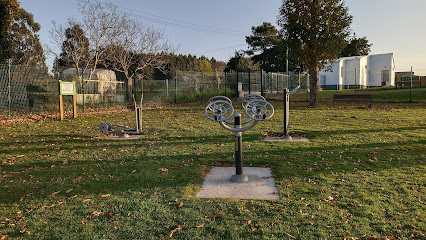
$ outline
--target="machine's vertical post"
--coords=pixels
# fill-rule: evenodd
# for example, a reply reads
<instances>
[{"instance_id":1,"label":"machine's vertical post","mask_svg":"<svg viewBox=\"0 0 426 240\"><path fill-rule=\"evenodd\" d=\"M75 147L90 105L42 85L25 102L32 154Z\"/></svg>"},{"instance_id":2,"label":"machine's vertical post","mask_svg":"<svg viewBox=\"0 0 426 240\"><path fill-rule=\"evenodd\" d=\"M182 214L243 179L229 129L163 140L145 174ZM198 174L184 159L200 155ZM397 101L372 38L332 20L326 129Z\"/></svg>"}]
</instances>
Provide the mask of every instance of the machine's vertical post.
<instances>
[{"instance_id":1,"label":"machine's vertical post","mask_svg":"<svg viewBox=\"0 0 426 240\"><path fill-rule=\"evenodd\" d=\"M248 181L248 177L247 176L243 174L242 159L242 132L240 131L236 131L235 134L235 156L236 174L231 177L231 181L234 182L244 182ZM236 113L234 117L235 126L236 130L241 128L241 115L240 113Z\"/></svg>"},{"instance_id":2,"label":"machine's vertical post","mask_svg":"<svg viewBox=\"0 0 426 240\"><path fill-rule=\"evenodd\" d=\"M283 122L284 134L283 138L286 139L292 139L292 138L289 134L289 100L290 96L289 95L289 90L288 88L284 88L284 102L283 100L284 106L284 115Z\"/></svg>"}]
</instances>

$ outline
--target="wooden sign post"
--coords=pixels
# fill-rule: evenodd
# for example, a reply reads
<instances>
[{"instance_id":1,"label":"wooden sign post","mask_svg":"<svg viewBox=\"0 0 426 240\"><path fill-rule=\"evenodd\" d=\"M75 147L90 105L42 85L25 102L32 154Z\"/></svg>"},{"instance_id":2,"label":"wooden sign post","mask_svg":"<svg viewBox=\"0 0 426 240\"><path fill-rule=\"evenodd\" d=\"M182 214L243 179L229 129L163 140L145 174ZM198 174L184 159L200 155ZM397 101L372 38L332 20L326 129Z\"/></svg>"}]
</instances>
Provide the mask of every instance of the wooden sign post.
<instances>
[{"instance_id":1,"label":"wooden sign post","mask_svg":"<svg viewBox=\"0 0 426 240\"><path fill-rule=\"evenodd\" d=\"M76 94L76 87L75 82L67 82L59 81L59 104L60 118L61 122L64 118L63 98L62 96L65 95L72 95L73 97L73 117L75 118L77 117Z\"/></svg>"}]
</instances>

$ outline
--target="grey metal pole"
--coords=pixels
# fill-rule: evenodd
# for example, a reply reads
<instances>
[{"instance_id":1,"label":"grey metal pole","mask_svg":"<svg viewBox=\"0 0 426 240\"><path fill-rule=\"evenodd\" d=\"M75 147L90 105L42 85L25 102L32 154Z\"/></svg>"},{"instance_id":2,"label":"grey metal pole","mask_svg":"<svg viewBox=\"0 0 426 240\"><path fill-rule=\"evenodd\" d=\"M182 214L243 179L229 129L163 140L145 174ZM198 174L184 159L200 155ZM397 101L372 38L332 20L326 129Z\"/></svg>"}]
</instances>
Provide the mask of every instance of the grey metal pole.
<instances>
[{"instance_id":1,"label":"grey metal pole","mask_svg":"<svg viewBox=\"0 0 426 240\"><path fill-rule=\"evenodd\" d=\"M239 93L238 84L239 82L238 71L236 71L236 97L239 97Z\"/></svg>"},{"instance_id":2,"label":"grey metal pole","mask_svg":"<svg viewBox=\"0 0 426 240\"><path fill-rule=\"evenodd\" d=\"M248 176L247 176L243 174L242 159L242 133L241 131L237 131L236 133L235 131L235 158L236 174L231 177L231 181L234 182L244 182L248 181ZM241 115L240 113L236 113L234 117L234 119L235 125L234 123L235 128L240 129L241 127Z\"/></svg>"},{"instance_id":3,"label":"grey metal pole","mask_svg":"<svg viewBox=\"0 0 426 240\"><path fill-rule=\"evenodd\" d=\"M11 70L10 72L11 66L11 61L12 60L8 59L8 116L10 119L11 111Z\"/></svg>"},{"instance_id":4,"label":"grey metal pole","mask_svg":"<svg viewBox=\"0 0 426 240\"><path fill-rule=\"evenodd\" d=\"M284 115L283 120L284 136L281 138L286 139L292 139L292 138L289 134L289 98L290 98L289 94L289 90L288 88L284 88Z\"/></svg>"},{"instance_id":5,"label":"grey metal pole","mask_svg":"<svg viewBox=\"0 0 426 240\"><path fill-rule=\"evenodd\" d=\"M411 66L410 79L410 102L412 102L412 81L413 73L412 68Z\"/></svg>"},{"instance_id":6,"label":"grey metal pole","mask_svg":"<svg viewBox=\"0 0 426 240\"><path fill-rule=\"evenodd\" d=\"M261 90L261 96L264 96L263 83L263 71L261 68L261 76L260 80Z\"/></svg>"},{"instance_id":7,"label":"grey metal pole","mask_svg":"<svg viewBox=\"0 0 426 240\"><path fill-rule=\"evenodd\" d=\"M249 90L249 94L251 94L251 76L250 72L251 72L249 69L248 74L248 86L249 84L248 88Z\"/></svg>"},{"instance_id":8,"label":"grey metal pole","mask_svg":"<svg viewBox=\"0 0 426 240\"><path fill-rule=\"evenodd\" d=\"M84 88L84 70L82 67L81 81L82 79L81 87L82 85L82 110L84 113L85 109L85 98L84 91L85 93Z\"/></svg>"},{"instance_id":9,"label":"grey metal pole","mask_svg":"<svg viewBox=\"0 0 426 240\"><path fill-rule=\"evenodd\" d=\"M175 98L174 101L176 105L177 102L177 70L175 73Z\"/></svg>"}]
</instances>

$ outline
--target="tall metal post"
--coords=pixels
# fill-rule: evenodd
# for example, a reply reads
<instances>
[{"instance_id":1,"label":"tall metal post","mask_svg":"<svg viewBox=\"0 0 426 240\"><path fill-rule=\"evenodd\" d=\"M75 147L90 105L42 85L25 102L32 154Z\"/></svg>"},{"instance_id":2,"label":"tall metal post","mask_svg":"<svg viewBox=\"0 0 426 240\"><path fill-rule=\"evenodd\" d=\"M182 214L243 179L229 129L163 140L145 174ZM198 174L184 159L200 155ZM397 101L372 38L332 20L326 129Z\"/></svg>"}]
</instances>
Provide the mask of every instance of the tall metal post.
<instances>
[{"instance_id":1,"label":"tall metal post","mask_svg":"<svg viewBox=\"0 0 426 240\"><path fill-rule=\"evenodd\" d=\"M413 73L412 68L411 66L410 79L410 102L412 102L412 81Z\"/></svg>"},{"instance_id":2,"label":"tall metal post","mask_svg":"<svg viewBox=\"0 0 426 240\"><path fill-rule=\"evenodd\" d=\"M225 96L227 96L227 72L225 72Z\"/></svg>"},{"instance_id":3,"label":"tall metal post","mask_svg":"<svg viewBox=\"0 0 426 240\"><path fill-rule=\"evenodd\" d=\"M174 102L176 105L177 101L177 70L175 73L175 97Z\"/></svg>"},{"instance_id":4,"label":"tall metal post","mask_svg":"<svg viewBox=\"0 0 426 240\"><path fill-rule=\"evenodd\" d=\"M84 92L85 94L84 85L84 70L82 66L81 80L82 80L81 86L82 88L82 110L84 113L85 109L85 97ZM78 69L77 70L78 72Z\"/></svg>"},{"instance_id":5,"label":"tall metal post","mask_svg":"<svg viewBox=\"0 0 426 240\"><path fill-rule=\"evenodd\" d=\"M11 67L11 61L12 60L8 59L8 116L10 119L11 111L11 69L10 71Z\"/></svg>"},{"instance_id":6,"label":"tall metal post","mask_svg":"<svg viewBox=\"0 0 426 240\"><path fill-rule=\"evenodd\" d=\"M261 76L260 80L261 90L261 96L264 96L263 81L263 71L261 68Z\"/></svg>"},{"instance_id":7,"label":"tall metal post","mask_svg":"<svg viewBox=\"0 0 426 240\"><path fill-rule=\"evenodd\" d=\"M236 97L239 97L239 91L238 84L239 82L238 71L236 71Z\"/></svg>"},{"instance_id":8,"label":"tall metal post","mask_svg":"<svg viewBox=\"0 0 426 240\"><path fill-rule=\"evenodd\" d=\"M284 88L284 115L283 120L284 136L281 138L286 139L292 139L292 138L289 134L289 99L290 97L288 88Z\"/></svg>"},{"instance_id":9,"label":"tall metal post","mask_svg":"<svg viewBox=\"0 0 426 240\"><path fill-rule=\"evenodd\" d=\"M244 182L248 180L247 176L243 174L242 163L242 133L241 131L237 131L236 133L235 131L235 158L236 174L231 177L231 181L236 182ZM241 129L241 117L240 113L236 113L234 117L234 127L237 129Z\"/></svg>"},{"instance_id":10,"label":"tall metal post","mask_svg":"<svg viewBox=\"0 0 426 240\"><path fill-rule=\"evenodd\" d=\"M251 93L251 76L250 72L251 72L249 69L248 74L248 80L249 78L248 83L249 87L248 85L249 93L250 95Z\"/></svg>"}]
</instances>

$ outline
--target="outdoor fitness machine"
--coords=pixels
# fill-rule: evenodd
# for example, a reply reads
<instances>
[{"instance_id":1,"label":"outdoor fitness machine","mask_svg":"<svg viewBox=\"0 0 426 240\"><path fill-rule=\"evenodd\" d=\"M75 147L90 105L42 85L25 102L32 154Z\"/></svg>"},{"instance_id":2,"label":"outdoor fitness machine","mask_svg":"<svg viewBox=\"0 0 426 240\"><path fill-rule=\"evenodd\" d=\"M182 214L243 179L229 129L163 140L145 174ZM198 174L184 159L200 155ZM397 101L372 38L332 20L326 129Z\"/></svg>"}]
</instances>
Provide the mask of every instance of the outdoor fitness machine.
<instances>
[{"instance_id":1,"label":"outdoor fitness machine","mask_svg":"<svg viewBox=\"0 0 426 240\"><path fill-rule=\"evenodd\" d=\"M135 98L133 93L133 97L135 109L135 123L136 127L134 128L129 127L125 125L116 124L110 123L101 123L99 126L100 131L103 133L111 133L120 137L121 138L128 138L130 134L131 135L137 135L142 133L142 107L143 95L142 93L141 99L139 105L136 103ZM117 127L122 129L113 129L113 127Z\"/></svg>"},{"instance_id":2,"label":"outdoor fitness machine","mask_svg":"<svg viewBox=\"0 0 426 240\"><path fill-rule=\"evenodd\" d=\"M300 86L297 87L291 91L290 92L288 88L284 88L284 102L283 100L284 106L284 115L283 122L284 134L282 138L282 139L289 140L293 138L289 135L289 128L293 128L291 127L293 126L289 125L289 111L290 95L293 94L298 91L298 90Z\"/></svg>"},{"instance_id":3,"label":"outdoor fitness machine","mask_svg":"<svg viewBox=\"0 0 426 240\"><path fill-rule=\"evenodd\" d=\"M235 133L235 156L236 174L232 176L230 180L233 182L244 182L248 181L248 176L243 174L242 167L242 132L252 129L258 122L269 119L274 115L274 107L260 95L251 94L244 97L242 103L245 112L248 117L246 120L242 121L240 112L235 113L233 122L229 120L234 113L234 109L231 100L224 96L216 96L209 99L205 110L205 114L208 119L212 121L219 122L222 127ZM243 127L241 126L250 123L250 125ZM228 126L233 125L234 127Z\"/></svg>"}]
</instances>

